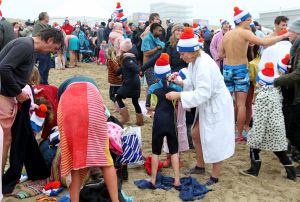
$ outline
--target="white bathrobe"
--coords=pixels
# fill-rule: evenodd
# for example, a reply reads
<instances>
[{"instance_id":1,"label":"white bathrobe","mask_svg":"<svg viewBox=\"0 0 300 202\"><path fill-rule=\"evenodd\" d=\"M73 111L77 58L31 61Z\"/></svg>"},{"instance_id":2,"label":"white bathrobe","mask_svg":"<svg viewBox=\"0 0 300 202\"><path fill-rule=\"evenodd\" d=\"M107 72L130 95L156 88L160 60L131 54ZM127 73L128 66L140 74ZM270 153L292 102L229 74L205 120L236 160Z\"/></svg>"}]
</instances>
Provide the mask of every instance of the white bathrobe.
<instances>
[{"instance_id":1,"label":"white bathrobe","mask_svg":"<svg viewBox=\"0 0 300 202\"><path fill-rule=\"evenodd\" d=\"M235 146L234 114L233 100L225 85L223 76L221 74L219 68L213 59L208 55L202 51L201 56L197 58L195 64L190 63L188 67L188 75L186 80L184 80L184 92L181 93L181 99L183 108L191 108L196 107L196 112L195 121L199 118L200 133L203 155L205 163L216 163L224 160L230 157L234 154Z\"/></svg>"}]
</instances>

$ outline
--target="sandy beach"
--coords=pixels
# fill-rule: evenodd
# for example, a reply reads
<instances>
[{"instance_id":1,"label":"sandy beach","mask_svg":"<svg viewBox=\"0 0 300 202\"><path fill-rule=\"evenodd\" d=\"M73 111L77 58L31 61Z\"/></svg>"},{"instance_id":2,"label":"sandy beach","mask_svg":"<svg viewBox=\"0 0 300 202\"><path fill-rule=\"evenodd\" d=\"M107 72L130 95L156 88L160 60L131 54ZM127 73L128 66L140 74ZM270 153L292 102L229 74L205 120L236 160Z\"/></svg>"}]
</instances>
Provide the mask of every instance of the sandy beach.
<instances>
[{"instance_id":1,"label":"sandy beach","mask_svg":"<svg viewBox=\"0 0 300 202\"><path fill-rule=\"evenodd\" d=\"M248 169L250 163L249 156L249 150L245 143L241 143L236 146L235 155L224 162L220 178L220 182L216 185L212 187L213 191L209 192L202 201L217 202L217 201L228 202L234 201L245 202L251 202L255 201L266 202L293 202L300 201L300 177L297 183L286 179L286 175L285 171L274 154L270 152L261 152L262 165L259 177L246 177L239 174L239 169ZM99 66L94 63L88 64L84 64L80 63L81 67L62 70L51 69L49 77L50 84L58 86L63 81L73 75L84 75L89 76L95 79L99 85L106 105L111 109L114 109L108 95L109 85L107 81L107 73L106 66ZM140 190L134 185L133 180L149 178L143 167L138 168L129 169L129 180L123 184L123 190L130 196L134 196L134 201L161 202L159 201L174 202L181 201L179 197L179 192L174 189L169 191L159 190ZM145 124L142 128L143 152L146 155L151 154L151 135L152 119L146 117ZM182 158L184 162L184 166L181 170L181 175L184 176L184 171L195 165L195 152L191 150L182 154ZM192 175L201 183L205 183L210 176L211 166L207 165L205 175ZM128 125L134 126L135 120L135 114L130 100L125 101L130 110L131 120ZM5 202L22 201L27 202L36 200L34 198L19 200L12 197L5 197L3 201ZM163 169L163 174L173 176L172 168ZM145 89L142 90L141 100L145 100ZM118 114L112 113L115 117L120 117ZM161 158L164 159L166 155L162 155Z\"/></svg>"}]
</instances>

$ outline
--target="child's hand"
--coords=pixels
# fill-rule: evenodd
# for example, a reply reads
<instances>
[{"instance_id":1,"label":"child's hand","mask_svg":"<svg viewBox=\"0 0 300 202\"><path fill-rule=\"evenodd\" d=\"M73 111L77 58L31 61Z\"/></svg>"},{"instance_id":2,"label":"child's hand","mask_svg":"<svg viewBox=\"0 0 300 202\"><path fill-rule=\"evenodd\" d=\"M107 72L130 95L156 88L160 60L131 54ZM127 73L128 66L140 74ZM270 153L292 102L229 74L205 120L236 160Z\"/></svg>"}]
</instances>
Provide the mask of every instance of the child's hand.
<instances>
[{"instance_id":1,"label":"child's hand","mask_svg":"<svg viewBox=\"0 0 300 202\"><path fill-rule=\"evenodd\" d=\"M45 89L41 88L39 89L34 89L34 94L36 95L43 91Z\"/></svg>"},{"instance_id":2,"label":"child's hand","mask_svg":"<svg viewBox=\"0 0 300 202\"><path fill-rule=\"evenodd\" d=\"M32 104L33 109L35 110L35 109L39 110L40 108L40 106L36 104Z\"/></svg>"}]
</instances>

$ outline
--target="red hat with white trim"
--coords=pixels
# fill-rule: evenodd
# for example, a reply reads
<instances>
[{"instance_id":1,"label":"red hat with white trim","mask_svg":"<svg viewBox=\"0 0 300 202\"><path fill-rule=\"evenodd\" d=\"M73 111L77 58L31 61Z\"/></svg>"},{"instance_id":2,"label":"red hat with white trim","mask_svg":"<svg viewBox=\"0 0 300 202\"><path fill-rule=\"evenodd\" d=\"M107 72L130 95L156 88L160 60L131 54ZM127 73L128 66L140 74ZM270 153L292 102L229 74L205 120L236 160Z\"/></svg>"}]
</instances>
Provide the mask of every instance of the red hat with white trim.
<instances>
[{"instance_id":1,"label":"red hat with white trim","mask_svg":"<svg viewBox=\"0 0 300 202\"><path fill-rule=\"evenodd\" d=\"M244 10L240 10L239 7L234 7L234 21L236 25L237 25L246 20L247 18L252 17L250 13L249 12Z\"/></svg>"},{"instance_id":2,"label":"red hat with white trim","mask_svg":"<svg viewBox=\"0 0 300 202\"><path fill-rule=\"evenodd\" d=\"M161 53L160 57L158 59L155 64L154 71L155 74L158 78L163 79L167 78L171 73L171 69L169 59L169 55L166 53Z\"/></svg>"},{"instance_id":3,"label":"red hat with white trim","mask_svg":"<svg viewBox=\"0 0 300 202\"><path fill-rule=\"evenodd\" d=\"M177 45L177 51L180 52L194 52L200 49L200 46L198 41L194 36L193 29L189 27L186 27L181 35Z\"/></svg>"},{"instance_id":4,"label":"red hat with white trim","mask_svg":"<svg viewBox=\"0 0 300 202\"><path fill-rule=\"evenodd\" d=\"M116 10L118 13L123 12L123 10L121 6L121 3L119 2L117 2Z\"/></svg>"},{"instance_id":5,"label":"red hat with white trim","mask_svg":"<svg viewBox=\"0 0 300 202\"><path fill-rule=\"evenodd\" d=\"M286 54L284 58L278 62L277 67L279 72L285 74L288 72L288 66L290 58L290 54Z\"/></svg>"},{"instance_id":6,"label":"red hat with white trim","mask_svg":"<svg viewBox=\"0 0 300 202\"><path fill-rule=\"evenodd\" d=\"M201 38L199 38L198 43L199 41L200 48L202 48L203 50L204 46L204 40L201 36Z\"/></svg>"},{"instance_id":7,"label":"red hat with white trim","mask_svg":"<svg viewBox=\"0 0 300 202\"><path fill-rule=\"evenodd\" d=\"M257 75L256 80L260 85L273 85L273 83L275 78L274 65L272 62L268 62L266 63L265 64L264 70L263 68Z\"/></svg>"},{"instance_id":8,"label":"red hat with white trim","mask_svg":"<svg viewBox=\"0 0 300 202\"><path fill-rule=\"evenodd\" d=\"M200 29L200 27L198 23L193 23L193 29L194 33L198 33Z\"/></svg>"}]
</instances>

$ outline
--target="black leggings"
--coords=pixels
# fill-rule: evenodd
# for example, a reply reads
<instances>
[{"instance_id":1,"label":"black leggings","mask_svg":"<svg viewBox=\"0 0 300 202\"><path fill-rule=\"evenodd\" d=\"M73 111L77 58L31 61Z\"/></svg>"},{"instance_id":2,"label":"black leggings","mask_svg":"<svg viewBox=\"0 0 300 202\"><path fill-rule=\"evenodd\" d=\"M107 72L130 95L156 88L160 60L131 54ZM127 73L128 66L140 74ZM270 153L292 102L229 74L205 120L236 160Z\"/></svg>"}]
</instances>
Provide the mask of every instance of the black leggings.
<instances>
[{"instance_id":1,"label":"black leggings","mask_svg":"<svg viewBox=\"0 0 300 202\"><path fill-rule=\"evenodd\" d=\"M284 165L292 165L292 161L290 159L287 155L285 151L281 151L277 152L273 152L278 158L282 164L282 165L286 166ZM260 160L259 154L261 150L260 149L256 149L250 148L250 159L253 160Z\"/></svg>"},{"instance_id":2,"label":"black leggings","mask_svg":"<svg viewBox=\"0 0 300 202\"><path fill-rule=\"evenodd\" d=\"M110 99L112 102L116 102L116 96L117 90L121 87L119 86L110 86L109 91L109 95Z\"/></svg>"},{"instance_id":3,"label":"black leggings","mask_svg":"<svg viewBox=\"0 0 300 202\"><path fill-rule=\"evenodd\" d=\"M139 114L141 114L142 113L141 108L138 102L139 98L132 98L132 103L135 109L135 112ZM125 105L122 99L126 99L121 96L117 94L116 96L116 100L120 108L124 108L125 106Z\"/></svg>"}]
</instances>

